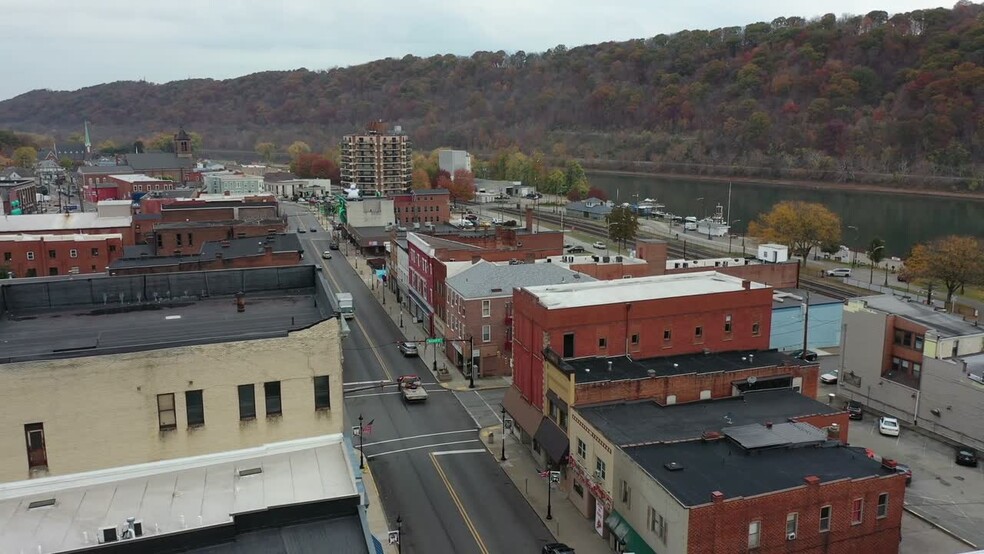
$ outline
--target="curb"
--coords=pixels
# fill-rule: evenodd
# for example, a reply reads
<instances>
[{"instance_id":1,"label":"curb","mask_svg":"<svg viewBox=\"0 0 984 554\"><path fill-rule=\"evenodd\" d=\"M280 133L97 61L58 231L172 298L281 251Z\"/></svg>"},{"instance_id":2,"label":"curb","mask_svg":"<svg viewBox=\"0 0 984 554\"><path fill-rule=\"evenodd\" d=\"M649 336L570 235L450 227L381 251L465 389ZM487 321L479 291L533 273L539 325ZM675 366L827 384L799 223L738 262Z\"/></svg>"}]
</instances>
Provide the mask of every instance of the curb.
<instances>
[{"instance_id":1,"label":"curb","mask_svg":"<svg viewBox=\"0 0 984 554\"><path fill-rule=\"evenodd\" d=\"M903 507L904 511L912 515L918 519L934 527L950 537L963 543L976 550L979 548L976 544L958 535L954 532L943 526L931 520L909 507L905 505Z\"/></svg>"}]
</instances>

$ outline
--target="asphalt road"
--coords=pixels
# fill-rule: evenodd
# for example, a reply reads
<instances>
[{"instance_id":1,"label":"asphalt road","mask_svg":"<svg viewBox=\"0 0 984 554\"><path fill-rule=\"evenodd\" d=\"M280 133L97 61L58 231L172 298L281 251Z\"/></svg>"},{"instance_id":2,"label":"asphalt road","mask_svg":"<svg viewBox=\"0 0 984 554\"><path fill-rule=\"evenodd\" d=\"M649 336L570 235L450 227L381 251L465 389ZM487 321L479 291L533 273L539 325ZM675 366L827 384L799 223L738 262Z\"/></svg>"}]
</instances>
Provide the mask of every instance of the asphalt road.
<instances>
[{"instance_id":1,"label":"asphalt road","mask_svg":"<svg viewBox=\"0 0 984 554\"><path fill-rule=\"evenodd\" d=\"M352 292L357 316L350 322L351 332L343 342L346 415L350 427L357 427L360 414L365 425L372 421L372 432L363 437L368 464L376 482L392 530L398 515L403 519L403 552L476 552L489 553L538 552L543 544L554 541L549 531L480 442L479 423L495 417L487 398L474 392L454 393L440 387L420 358L403 358L395 344L404 338L368 288L336 250L332 260L320 260L321 253L328 248L329 233L322 230L315 217L298 206L284 203L291 229L303 228L309 231L300 235L307 260L323 263L332 289ZM430 394L425 404L407 405L391 382L405 372L419 375Z\"/></svg>"}]
</instances>

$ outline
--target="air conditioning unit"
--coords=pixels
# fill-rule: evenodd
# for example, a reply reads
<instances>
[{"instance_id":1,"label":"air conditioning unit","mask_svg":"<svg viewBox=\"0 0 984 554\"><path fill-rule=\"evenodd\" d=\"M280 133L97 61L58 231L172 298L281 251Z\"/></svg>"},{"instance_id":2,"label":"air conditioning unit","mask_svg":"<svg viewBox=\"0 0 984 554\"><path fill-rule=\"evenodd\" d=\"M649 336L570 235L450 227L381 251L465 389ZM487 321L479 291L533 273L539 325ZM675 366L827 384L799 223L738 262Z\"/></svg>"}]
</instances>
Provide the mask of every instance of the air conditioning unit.
<instances>
[{"instance_id":1,"label":"air conditioning unit","mask_svg":"<svg viewBox=\"0 0 984 554\"><path fill-rule=\"evenodd\" d=\"M602 477L602 474L600 470L595 470L592 475L594 479L598 479L599 481Z\"/></svg>"},{"instance_id":2,"label":"air conditioning unit","mask_svg":"<svg viewBox=\"0 0 984 554\"><path fill-rule=\"evenodd\" d=\"M796 535L795 531L794 533L791 533L787 534L787 540L790 541L795 540L797 535Z\"/></svg>"}]
</instances>

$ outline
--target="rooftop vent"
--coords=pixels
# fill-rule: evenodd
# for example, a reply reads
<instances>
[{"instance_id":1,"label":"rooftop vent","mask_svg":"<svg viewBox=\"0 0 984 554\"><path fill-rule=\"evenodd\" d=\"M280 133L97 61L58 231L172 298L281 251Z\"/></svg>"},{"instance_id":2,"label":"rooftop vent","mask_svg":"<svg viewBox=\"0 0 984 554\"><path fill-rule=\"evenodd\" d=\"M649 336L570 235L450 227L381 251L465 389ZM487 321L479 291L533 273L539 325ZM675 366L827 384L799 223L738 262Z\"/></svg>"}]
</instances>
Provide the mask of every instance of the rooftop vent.
<instances>
[{"instance_id":1,"label":"rooftop vent","mask_svg":"<svg viewBox=\"0 0 984 554\"><path fill-rule=\"evenodd\" d=\"M263 471L261 467L255 467L253 468L239 469L239 476L244 477L259 474Z\"/></svg>"},{"instance_id":2,"label":"rooftop vent","mask_svg":"<svg viewBox=\"0 0 984 554\"><path fill-rule=\"evenodd\" d=\"M654 369L648 369L647 372L648 376L651 377L655 377L656 375L656 370Z\"/></svg>"},{"instance_id":3,"label":"rooftop vent","mask_svg":"<svg viewBox=\"0 0 984 554\"><path fill-rule=\"evenodd\" d=\"M679 463L674 461L675 462L669 462L664 464L664 468L670 471L680 471L684 469L683 465Z\"/></svg>"},{"instance_id":4,"label":"rooftop vent","mask_svg":"<svg viewBox=\"0 0 984 554\"><path fill-rule=\"evenodd\" d=\"M28 507L29 510L44 507L50 506L54 505L56 501L55 498L46 499L34 501L29 504Z\"/></svg>"},{"instance_id":5,"label":"rooftop vent","mask_svg":"<svg viewBox=\"0 0 984 554\"><path fill-rule=\"evenodd\" d=\"M608 361L607 364L607 368L609 372L612 371L613 363L612 361Z\"/></svg>"}]
</instances>

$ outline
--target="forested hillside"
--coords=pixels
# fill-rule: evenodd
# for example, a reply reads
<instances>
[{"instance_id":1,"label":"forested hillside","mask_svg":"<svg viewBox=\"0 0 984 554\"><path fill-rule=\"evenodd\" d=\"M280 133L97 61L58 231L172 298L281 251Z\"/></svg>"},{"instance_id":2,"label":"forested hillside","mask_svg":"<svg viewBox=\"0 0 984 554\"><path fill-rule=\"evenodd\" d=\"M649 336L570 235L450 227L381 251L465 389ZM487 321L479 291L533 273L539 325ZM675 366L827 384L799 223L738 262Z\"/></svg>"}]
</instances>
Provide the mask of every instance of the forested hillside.
<instances>
[{"instance_id":1,"label":"forested hillside","mask_svg":"<svg viewBox=\"0 0 984 554\"><path fill-rule=\"evenodd\" d=\"M0 103L0 127L65 136L80 129L84 118L90 120L95 141L108 138L123 142L182 125L203 135L206 147L251 151L259 140L285 145L298 138L320 148L378 118L403 126L421 149L449 145L487 153L516 145L525 151L542 150L549 156L584 158L587 165L614 167L608 160L657 162L646 167L655 169L846 180L899 180L900 175L957 176L947 187L979 188L984 157L984 5L962 1L954 7L891 15L885 12L838 18L831 14L811 21L796 17L708 31L687 31L644 39L571 48L559 46L542 53L479 52L471 56L407 57L324 71L265 72L225 81L202 79L155 85L142 82L118 82L70 92L36 91Z\"/></svg>"}]
</instances>

